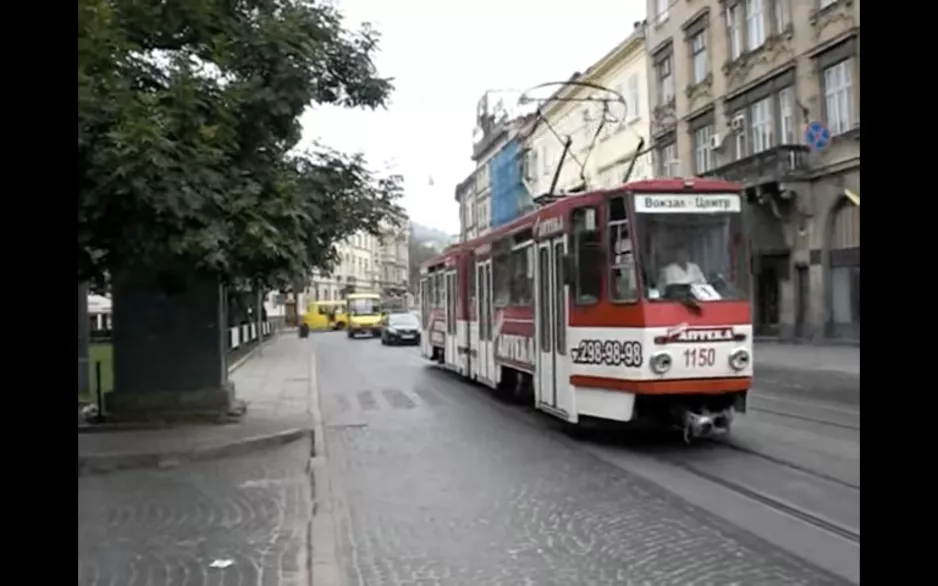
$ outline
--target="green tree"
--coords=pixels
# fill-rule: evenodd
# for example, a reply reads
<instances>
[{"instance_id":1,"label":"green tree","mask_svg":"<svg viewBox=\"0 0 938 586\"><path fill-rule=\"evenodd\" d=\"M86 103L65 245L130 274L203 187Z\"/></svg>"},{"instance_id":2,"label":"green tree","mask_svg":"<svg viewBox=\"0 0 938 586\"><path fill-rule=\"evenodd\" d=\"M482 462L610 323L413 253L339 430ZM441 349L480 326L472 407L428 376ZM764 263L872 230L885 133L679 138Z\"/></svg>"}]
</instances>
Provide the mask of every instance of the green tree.
<instances>
[{"instance_id":1,"label":"green tree","mask_svg":"<svg viewBox=\"0 0 938 586\"><path fill-rule=\"evenodd\" d=\"M281 0L79 0L78 119L78 281L106 282L107 276L129 268L144 267L170 285L175 276L195 272L216 276L226 281L274 286L305 276L315 267L328 268L335 260L334 242L359 229L375 233L383 220L399 212L400 178L374 176L361 155L346 155L316 144L307 152L295 152L301 133L298 119L307 107L324 104L373 109L384 106L393 85L378 75L372 61L379 35L367 25L355 32L344 27L341 14L325 1Z\"/></svg>"}]
</instances>

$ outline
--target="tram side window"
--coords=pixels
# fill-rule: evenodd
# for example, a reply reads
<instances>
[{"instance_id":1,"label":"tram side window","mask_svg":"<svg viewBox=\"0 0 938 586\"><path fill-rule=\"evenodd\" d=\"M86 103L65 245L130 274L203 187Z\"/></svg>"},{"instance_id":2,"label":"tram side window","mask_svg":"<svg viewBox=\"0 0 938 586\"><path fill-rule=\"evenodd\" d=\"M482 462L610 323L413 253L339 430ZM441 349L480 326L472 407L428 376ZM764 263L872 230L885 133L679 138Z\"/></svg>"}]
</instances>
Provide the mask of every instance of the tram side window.
<instances>
[{"instance_id":1,"label":"tram side window","mask_svg":"<svg viewBox=\"0 0 938 586\"><path fill-rule=\"evenodd\" d=\"M608 246L610 267L609 279L610 297L612 301L623 302L633 302L638 300L638 288L634 257L630 235L630 231L623 197L616 197L609 201L609 224L608 228L609 242Z\"/></svg>"},{"instance_id":2,"label":"tram side window","mask_svg":"<svg viewBox=\"0 0 938 586\"><path fill-rule=\"evenodd\" d=\"M550 319L550 263L549 250L546 248L540 248L538 255L539 270L538 303L538 309L540 315L538 328L540 333L540 351L545 352L549 351L551 347L551 329L552 325Z\"/></svg>"},{"instance_id":3,"label":"tram side window","mask_svg":"<svg viewBox=\"0 0 938 586\"><path fill-rule=\"evenodd\" d=\"M428 280L425 276L420 282L421 316L423 327L426 327L428 318L429 306L429 297Z\"/></svg>"},{"instance_id":4,"label":"tram side window","mask_svg":"<svg viewBox=\"0 0 938 586\"><path fill-rule=\"evenodd\" d=\"M511 256L510 304L516 306L526 306L531 305L531 300L532 280L529 276L529 269L528 265L529 261L530 247L526 247L513 251Z\"/></svg>"},{"instance_id":5,"label":"tram side window","mask_svg":"<svg viewBox=\"0 0 938 586\"><path fill-rule=\"evenodd\" d=\"M510 244L507 240L493 244L493 256L492 267L493 271L494 307L505 307L509 305L511 298L511 288L512 274Z\"/></svg>"},{"instance_id":6,"label":"tram side window","mask_svg":"<svg viewBox=\"0 0 938 586\"><path fill-rule=\"evenodd\" d=\"M456 302L457 298L456 291L456 273L451 273L445 276L447 287L447 329L449 334L456 334Z\"/></svg>"},{"instance_id":7,"label":"tram side window","mask_svg":"<svg viewBox=\"0 0 938 586\"><path fill-rule=\"evenodd\" d=\"M600 233L597 228L598 210L594 207L582 207L573 211L572 218L576 273L574 287L574 299L577 304L592 304L598 302L601 296L603 265L602 242Z\"/></svg>"},{"instance_id":8,"label":"tram side window","mask_svg":"<svg viewBox=\"0 0 938 586\"><path fill-rule=\"evenodd\" d=\"M476 271L477 269L474 257L470 257L468 265L467 274L468 302L468 307L470 308L470 312L474 312L475 310L477 292L476 289Z\"/></svg>"}]
</instances>

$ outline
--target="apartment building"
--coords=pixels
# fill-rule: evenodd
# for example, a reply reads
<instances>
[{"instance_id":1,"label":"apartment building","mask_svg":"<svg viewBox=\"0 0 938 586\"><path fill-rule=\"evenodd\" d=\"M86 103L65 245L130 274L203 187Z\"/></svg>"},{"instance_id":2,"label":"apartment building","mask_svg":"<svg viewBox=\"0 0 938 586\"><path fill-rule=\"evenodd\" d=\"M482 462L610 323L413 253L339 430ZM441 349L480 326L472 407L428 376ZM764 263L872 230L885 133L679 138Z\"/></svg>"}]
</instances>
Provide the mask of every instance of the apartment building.
<instances>
[{"instance_id":1,"label":"apartment building","mask_svg":"<svg viewBox=\"0 0 938 586\"><path fill-rule=\"evenodd\" d=\"M356 233L337 245L339 261L331 272L319 271L314 272L305 291L307 300L334 300L341 299L348 286L353 286L357 292L380 292L380 277L381 273L380 260L380 239L368 233Z\"/></svg>"},{"instance_id":2,"label":"apartment building","mask_svg":"<svg viewBox=\"0 0 938 586\"><path fill-rule=\"evenodd\" d=\"M639 149L641 139L649 145L649 132L645 40L645 23L639 22L634 24L632 33L583 73L576 73L570 81L584 82L613 90L615 94L580 85L564 85L540 107L542 118L528 125L529 136L525 143L525 181L531 194L535 196L547 193L564 150L564 142L569 138L571 146L564 160L556 188L558 194L585 185L586 190L620 185L633 158L637 156L631 179L648 178L651 173L651 158L646 148ZM618 94L624 103L615 99Z\"/></svg>"},{"instance_id":3,"label":"apartment building","mask_svg":"<svg viewBox=\"0 0 938 586\"><path fill-rule=\"evenodd\" d=\"M759 334L787 338L847 338L859 340L860 258L859 227L859 58L860 0L648 0L649 23L646 32L653 155L656 176L717 176L745 184L753 268L754 323ZM829 140L816 141L816 134L807 130L815 123L827 129Z\"/></svg>"},{"instance_id":4,"label":"apartment building","mask_svg":"<svg viewBox=\"0 0 938 586\"><path fill-rule=\"evenodd\" d=\"M403 220L400 225L389 225L385 228L379 241L378 258L378 284L382 293L389 296L403 296L407 294L409 287L409 224Z\"/></svg>"},{"instance_id":5,"label":"apartment building","mask_svg":"<svg viewBox=\"0 0 938 586\"><path fill-rule=\"evenodd\" d=\"M518 214L526 195L526 189L521 179L520 169L521 165L519 131L529 118L521 116L511 117L500 100L492 104L490 94L486 93L479 101L473 141L472 160L475 167L468 177L456 186L455 197L460 207L460 231L459 238L463 241L482 235L494 227L509 221ZM499 217L494 219L493 212Z\"/></svg>"},{"instance_id":6,"label":"apartment building","mask_svg":"<svg viewBox=\"0 0 938 586\"><path fill-rule=\"evenodd\" d=\"M460 231L458 237L460 242L473 238L476 232L474 208L474 200L471 196L473 193L475 183L474 172L473 172L456 186L454 193L455 199L459 206Z\"/></svg>"}]
</instances>

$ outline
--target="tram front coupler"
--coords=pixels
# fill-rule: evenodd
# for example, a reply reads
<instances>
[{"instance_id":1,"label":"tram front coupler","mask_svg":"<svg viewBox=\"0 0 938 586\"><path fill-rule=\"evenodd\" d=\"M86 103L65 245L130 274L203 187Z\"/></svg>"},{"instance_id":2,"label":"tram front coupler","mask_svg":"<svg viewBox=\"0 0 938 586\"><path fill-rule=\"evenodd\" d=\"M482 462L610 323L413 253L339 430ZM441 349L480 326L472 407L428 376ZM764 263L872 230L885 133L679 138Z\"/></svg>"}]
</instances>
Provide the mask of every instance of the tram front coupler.
<instances>
[{"instance_id":1,"label":"tram front coupler","mask_svg":"<svg viewBox=\"0 0 938 586\"><path fill-rule=\"evenodd\" d=\"M677 420L676 424L683 432L683 436L686 443L690 443L693 439L702 439L718 437L729 432L733 413L731 408L716 412L705 409L697 411L687 408L680 408L676 410Z\"/></svg>"}]
</instances>

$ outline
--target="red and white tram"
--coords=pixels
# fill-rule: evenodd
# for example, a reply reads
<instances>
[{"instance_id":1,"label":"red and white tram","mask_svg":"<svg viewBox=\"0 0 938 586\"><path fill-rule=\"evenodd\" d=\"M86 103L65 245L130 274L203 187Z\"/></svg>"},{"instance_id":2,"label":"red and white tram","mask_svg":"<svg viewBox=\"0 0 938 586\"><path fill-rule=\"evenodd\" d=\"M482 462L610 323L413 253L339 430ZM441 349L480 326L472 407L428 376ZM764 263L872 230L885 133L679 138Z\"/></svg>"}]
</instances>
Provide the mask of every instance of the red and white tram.
<instances>
[{"instance_id":1,"label":"red and white tram","mask_svg":"<svg viewBox=\"0 0 938 586\"><path fill-rule=\"evenodd\" d=\"M489 386L530 398L536 408L575 424L587 418L680 427L688 438L728 432L734 412L744 412L752 375L752 331L749 299L749 260L743 227L741 186L718 180L669 178L632 182L615 189L563 197L483 236L454 246L421 267L422 355L455 372Z\"/></svg>"}]
</instances>

